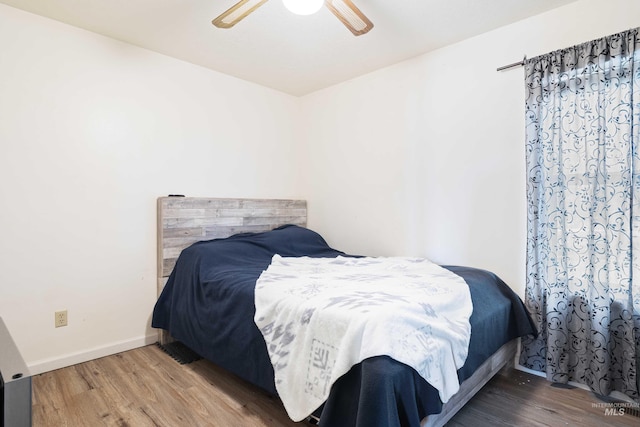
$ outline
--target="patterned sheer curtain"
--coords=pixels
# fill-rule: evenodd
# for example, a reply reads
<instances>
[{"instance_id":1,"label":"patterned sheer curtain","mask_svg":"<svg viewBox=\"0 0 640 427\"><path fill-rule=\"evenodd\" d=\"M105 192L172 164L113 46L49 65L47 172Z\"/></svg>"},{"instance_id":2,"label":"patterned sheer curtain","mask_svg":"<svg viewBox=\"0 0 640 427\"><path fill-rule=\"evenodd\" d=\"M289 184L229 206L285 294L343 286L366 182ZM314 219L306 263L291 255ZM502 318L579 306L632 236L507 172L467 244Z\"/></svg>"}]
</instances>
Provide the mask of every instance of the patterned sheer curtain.
<instances>
[{"instance_id":1,"label":"patterned sheer curtain","mask_svg":"<svg viewBox=\"0 0 640 427\"><path fill-rule=\"evenodd\" d=\"M588 385L595 393L606 396L617 390L636 400L639 396L637 375L640 355L640 40L638 28L531 59L525 62L526 86L526 133L528 228L526 304L537 324L540 333L538 337L523 339L520 363L525 367L544 372L550 381L562 383L573 381Z\"/></svg>"}]
</instances>

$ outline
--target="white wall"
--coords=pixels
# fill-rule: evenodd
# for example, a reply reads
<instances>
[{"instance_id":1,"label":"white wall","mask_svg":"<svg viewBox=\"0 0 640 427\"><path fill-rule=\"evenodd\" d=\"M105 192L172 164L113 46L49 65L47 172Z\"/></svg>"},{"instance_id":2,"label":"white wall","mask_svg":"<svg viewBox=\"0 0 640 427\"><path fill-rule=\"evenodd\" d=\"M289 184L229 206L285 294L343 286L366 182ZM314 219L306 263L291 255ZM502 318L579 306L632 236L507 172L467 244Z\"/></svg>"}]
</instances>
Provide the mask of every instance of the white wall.
<instances>
[{"instance_id":1,"label":"white wall","mask_svg":"<svg viewBox=\"0 0 640 427\"><path fill-rule=\"evenodd\" d=\"M298 159L296 127L299 111L299 99L0 4L0 222L4 227L0 243L0 312L28 365L36 373L156 341L149 318L156 298L156 240L155 198L172 192L194 196L240 197L302 197L294 165ZM54 311L68 309L69 327L54 329Z\"/></svg>"},{"instance_id":2,"label":"white wall","mask_svg":"<svg viewBox=\"0 0 640 427\"><path fill-rule=\"evenodd\" d=\"M525 54L533 56L640 25L640 2L633 0L584 0L298 99L0 4L0 222L5 225L0 243L0 311L27 362L36 373L155 341L155 332L148 326L155 297L155 198L177 192L194 196L247 197L306 197L310 203L310 226L323 234L337 248L361 254L427 256L440 263L472 265L494 270L520 292L524 282L525 219L522 68L497 74L496 67L519 60ZM69 310L69 327L54 329L53 312L62 309Z\"/></svg>"},{"instance_id":3,"label":"white wall","mask_svg":"<svg viewBox=\"0 0 640 427\"><path fill-rule=\"evenodd\" d=\"M531 57L628 29L640 25L640 0L583 0L303 97L305 117L307 169L305 188L310 209L309 225L323 234L333 246L350 252L374 255L401 255L426 256L439 263L476 266L494 271L522 295L524 289L526 229L523 68L497 73L496 68L522 59L525 53Z\"/></svg>"}]
</instances>

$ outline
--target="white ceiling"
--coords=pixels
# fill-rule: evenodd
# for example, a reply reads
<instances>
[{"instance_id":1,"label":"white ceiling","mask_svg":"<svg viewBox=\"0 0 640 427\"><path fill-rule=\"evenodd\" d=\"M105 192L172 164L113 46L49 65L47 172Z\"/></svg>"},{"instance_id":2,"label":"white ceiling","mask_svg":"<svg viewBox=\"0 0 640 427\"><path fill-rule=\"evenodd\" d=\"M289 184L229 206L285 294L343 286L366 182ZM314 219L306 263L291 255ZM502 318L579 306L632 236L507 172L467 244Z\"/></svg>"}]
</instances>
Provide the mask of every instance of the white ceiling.
<instances>
[{"instance_id":1,"label":"white ceiling","mask_svg":"<svg viewBox=\"0 0 640 427\"><path fill-rule=\"evenodd\" d=\"M210 21L238 0L0 0L5 4L57 20L287 93L300 96L441 47L572 2L577 0L352 0L372 21L375 27L367 34L356 37L325 7L313 16L296 16L287 11L280 0L269 1L231 29L217 29Z\"/></svg>"}]
</instances>

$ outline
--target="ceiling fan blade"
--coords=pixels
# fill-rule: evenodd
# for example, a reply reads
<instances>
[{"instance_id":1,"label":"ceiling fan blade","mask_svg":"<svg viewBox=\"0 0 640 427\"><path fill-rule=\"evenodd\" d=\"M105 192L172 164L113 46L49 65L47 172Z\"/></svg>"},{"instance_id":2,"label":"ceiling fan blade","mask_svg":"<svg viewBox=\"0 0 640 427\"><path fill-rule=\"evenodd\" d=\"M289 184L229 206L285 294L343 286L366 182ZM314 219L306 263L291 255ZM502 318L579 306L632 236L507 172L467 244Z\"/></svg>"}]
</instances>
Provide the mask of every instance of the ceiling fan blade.
<instances>
[{"instance_id":1,"label":"ceiling fan blade","mask_svg":"<svg viewBox=\"0 0 640 427\"><path fill-rule=\"evenodd\" d=\"M356 36L364 34L371 30L374 26L372 22L353 4L351 0L326 0L325 4L338 19Z\"/></svg>"},{"instance_id":2,"label":"ceiling fan blade","mask_svg":"<svg viewBox=\"0 0 640 427\"><path fill-rule=\"evenodd\" d=\"M241 0L226 11L217 17L212 22L212 24L219 28L230 28L254 11L268 0Z\"/></svg>"}]
</instances>

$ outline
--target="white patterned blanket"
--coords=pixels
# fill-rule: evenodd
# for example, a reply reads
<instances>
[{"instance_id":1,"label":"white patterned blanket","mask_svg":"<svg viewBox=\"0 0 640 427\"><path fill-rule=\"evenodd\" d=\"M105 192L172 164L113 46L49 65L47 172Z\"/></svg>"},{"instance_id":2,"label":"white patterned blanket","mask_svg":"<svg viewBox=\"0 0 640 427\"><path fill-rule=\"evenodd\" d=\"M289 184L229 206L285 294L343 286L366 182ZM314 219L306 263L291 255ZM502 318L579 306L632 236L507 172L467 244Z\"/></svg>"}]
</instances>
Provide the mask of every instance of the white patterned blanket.
<instances>
[{"instance_id":1,"label":"white patterned blanket","mask_svg":"<svg viewBox=\"0 0 640 427\"><path fill-rule=\"evenodd\" d=\"M461 277L425 259L401 258L285 258L275 255L271 264L258 279L255 292L255 322L264 337L275 373L276 388L291 419L295 421L303 420L327 399L332 384L356 364L370 357L386 355L413 368L439 392L442 401L446 402L459 388L457 372L467 358L470 330L469 318L472 312L472 304L468 286Z\"/></svg>"}]
</instances>

